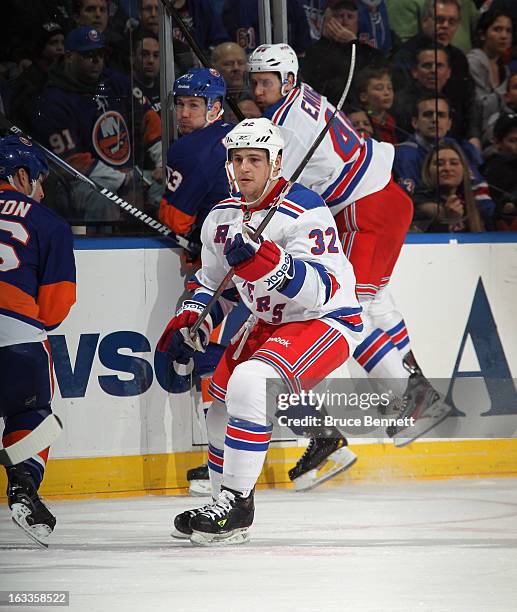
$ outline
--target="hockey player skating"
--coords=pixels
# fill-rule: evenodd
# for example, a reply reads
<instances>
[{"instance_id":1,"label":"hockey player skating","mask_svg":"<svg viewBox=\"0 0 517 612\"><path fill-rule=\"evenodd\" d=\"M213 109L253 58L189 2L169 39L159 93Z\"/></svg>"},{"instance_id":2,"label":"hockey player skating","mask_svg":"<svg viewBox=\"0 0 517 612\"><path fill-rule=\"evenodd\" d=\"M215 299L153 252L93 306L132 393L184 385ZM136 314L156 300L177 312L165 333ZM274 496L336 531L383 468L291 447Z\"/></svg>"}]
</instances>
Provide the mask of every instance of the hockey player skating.
<instances>
[{"instance_id":1,"label":"hockey player skating","mask_svg":"<svg viewBox=\"0 0 517 612\"><path fill-rule=\"evenodd\" d=\"M0 414L4 418L3 444L6 448L24 438L50 415L53 389L53 369L47 330L54 328L64 320L75 301L75 268L72 233L68 224L40 202L43 197L42 183L49 171L43 152L26 139L15 135L0 140ZM22 463L6 468L8 481L7 497L13 520L36 542L45 547L57 521L40 499L38 490L44 475L49 448Z\"/></svg>"},{"instance_id":2,"label":"hockey player skating","mask_svg":"<svg viewBox=\"0 0 517 612\"><path fill-rule=\"evenodd\" d=\"M403 436L405 442L411 441L445 418L451 408L442 404L439 410L434 406L431 418L426 421L426 410L440 398L423 376L411 352L407 330L402 316L397 310L387 287L412 218L412 201L392 179L393 146L370 139L364 140L353 128L341 112L300 177L300 182L320 194L334 216L343 250L353 266L357 282L357 294L364 311L363 317L367 336L352 355L371 377L387 379L395 394L402 399L401 415L423 418L426 426L413 431L388 431L391 436ZM287 176L296 167L315 137L332 115L334 108L325 98L305 84L298 84L298 58L288 44L260 45L250 56L248 66L252 90L262 114L279 127L285 140L284 171ZM289 474L299 488L309 488L319 482L319 475L310 470L319 466L333 450L327 438L312 438L306 453Z\"/></svg>"},{"instance_id":3,"label":"hockey player skating","mask_svg":"<svg viewBox=\"0 0 517 612\"><path fill-rule=\"evenodd\" d=\"M235 125L223 121L223 105L226 94L226 84L224 79L215 69L193 68L174 81L173 92L180 138L172 143L167 152L166 186L160 205L160 220L177 234L185 236L189 239L193 252L185 252L183 259L187 264L194 264L198 257L195 252L200 246L200 231L205 218L213 206L228 195L228 185L225 168L226 152L223 142L225 136ZM194 495L209 495L208 468L205 464L187 471L190 493ZM220 354L220 347L211 343L207 358L194 360L191 380L197 379L202 371L205 376L211 373L205 364L211 363L216 364ZM197 361L202 361L203 366L199 369ZM246 313L236 323L245 319Z\"/></svg>"},{"instance_id":4,"label":"hockey player skating","mask_svg":"<svg viewBox=\"0 0 517 612\"><path fill-rule=\"evenodd\" d=\"M306 389L320 381L346 361L363 337L360 307L355 295L355 279L351 265L343 254L332 215L319 195L298 184L294 185L265 230L260 243L254 243L250 237L251 228L256 228L267 213L284 184L281 174L283 139L278 129L266 118L243 121L227 135L225 142L228 152L228 173L242 196L224 200L211 210L202 228L202 267L196 276L199 285L191 299L185 301L175 317L169 323L158 344L158 350L167 352L172 360L184 362L191 358L195 347L203 348L212 329L232 306L236 291L254 316L243 328L241 337L227 348L213 376L210 393L216 398L207 413L209 464L213 502L200 508L182 513L175 518L175 535L201 545L240 543L247 540L254 513L254 489L265 459L271 435L273 415L266 414L266 380L280 381L292 392ZM234 269L233 282L202 325L196 338L192 339L189 330L230 268Z\"/></svg>"}]
</instances>

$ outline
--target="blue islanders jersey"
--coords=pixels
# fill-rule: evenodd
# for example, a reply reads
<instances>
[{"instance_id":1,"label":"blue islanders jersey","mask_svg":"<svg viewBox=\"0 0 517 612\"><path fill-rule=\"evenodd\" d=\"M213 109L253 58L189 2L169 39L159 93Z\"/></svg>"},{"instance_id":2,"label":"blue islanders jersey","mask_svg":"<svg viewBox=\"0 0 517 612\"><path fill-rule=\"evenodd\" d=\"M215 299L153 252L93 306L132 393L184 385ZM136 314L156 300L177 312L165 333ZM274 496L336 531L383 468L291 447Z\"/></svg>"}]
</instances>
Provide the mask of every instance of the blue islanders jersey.
<instances>
[{"instance_id":1,"label":"blue islanders jersey","mask_svg":"<svg viewBox=\"0 0 517 612\"><path fill-rule=\"evenodd\" d=\"M54 328L65 319L76 298L76 277L72 233L69 224L45 206L16 190L6 183L0 183L0 346L42 341L46 339L46 331Z\"/></svg>"},{"instance_id":2,"label":"blue islanders jersey","mask_svg":"<svg viewBox=\"0 0 517 612\"><path fill-rule=\"evenodd\" d=\"M195 222L199 227L214 205L229 196L229 187L225 169L226 151L223 142L226 135L235 125L218 121L207 127L183 136L171 145L167 154L167 182L160 206L160 220L178 234L188 234Z\"/></svg>"}]
</instances>

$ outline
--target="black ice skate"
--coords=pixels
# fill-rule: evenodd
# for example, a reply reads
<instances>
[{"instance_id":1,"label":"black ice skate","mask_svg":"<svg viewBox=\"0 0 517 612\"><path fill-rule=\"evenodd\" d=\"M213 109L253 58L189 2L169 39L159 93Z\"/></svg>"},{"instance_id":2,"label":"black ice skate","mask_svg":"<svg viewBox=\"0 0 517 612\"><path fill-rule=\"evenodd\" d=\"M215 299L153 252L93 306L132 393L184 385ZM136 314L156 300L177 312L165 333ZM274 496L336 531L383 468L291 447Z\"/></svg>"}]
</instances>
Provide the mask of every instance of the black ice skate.
<instances>
[{"instance_id":1,"label":"black ice skate","mask_svg":"<svg viewBox=\"0 0 517 612\"><path fill-rule=\"evenodd\" d=\"M26 472L21 464L7 468L8 482L7 496L12 515L12 520L33 540L41 547L48 548L48 539L56 524L56 519L45 506L39 496L30 473Z\"/></svg>"},{"instance_id":2,"label":"black ice skate","mask_svg":"<svg viewBox=\"0 0 517 612\"><path fill-rule=\"evenodd\" d=\"M420 371L414 371L409 377L406 391L402 400L402 404L397 418L413 418L413 424L399 426L389 426L386 431L388 436L393 438L395 447L402 447L409 444L429 431L447 418L452 410L452 406L445 403L442 397L432 386Z\"/></svg>"},{"instance_id":3,"label":"black ice skate","mask_svg":"<svg viewBox=\"0 0 517 612\"><path fill-rule=\"evenodd\" d=\"M207 496L211 495L211 485L209 477L209 472L207 463L187 471L187 479L189 482L189 492L191 496Z\"/></svg>"},{"instance_id":4,"label":"black ice skate","mask_svg":"<svg viewBox=\"0 0 517 612\"><path fill-rule=\"evenodd\" d=\"M190 539L193 544L204 546L239 544L246 543L249 539L248 528L252 525L254 516L254 496L253 492L247 497L243 497L240 493L223 487L218 497L207 509L191 518L190 525L192 532Z\"/></svg>"},{"instance_id":5,"label":"black ice skate","mask_svg":"<svg viewBox=\"0 0 517 612\"><path fill-rule=\"evenodd\" d=\"M190 520L198 514L210 508L213 502L210 503L195 509L187 510L177 515L174 520L174 529L171 533L171 536L177 539L189 539L192 534L192 530L190 526Z\"/></svg>"},{"instance_id":6,"label":"black ice skate","mask_svg":"<svg viewBox=\"0 0 517 612\"><path fill-rule=\"evenodd\" d=\"M289 477L294 484L296 491L304 491L314 488L350 467L356 462L357 456L348 448L346 438L340 436L331 438L327 437L311 437L307 448L302 456L293 468L288 471Z\"/></svg>"}]
</instances>

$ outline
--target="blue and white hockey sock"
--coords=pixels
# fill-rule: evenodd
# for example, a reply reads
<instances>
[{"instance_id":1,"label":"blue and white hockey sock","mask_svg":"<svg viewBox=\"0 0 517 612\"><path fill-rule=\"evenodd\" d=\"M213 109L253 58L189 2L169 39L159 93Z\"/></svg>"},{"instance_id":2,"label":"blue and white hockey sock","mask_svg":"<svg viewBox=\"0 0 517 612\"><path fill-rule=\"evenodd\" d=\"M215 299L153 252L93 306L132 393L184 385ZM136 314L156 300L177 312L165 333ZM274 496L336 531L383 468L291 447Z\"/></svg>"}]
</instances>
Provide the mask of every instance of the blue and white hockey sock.
<instances>
[{"instance_id":1,"label":"blue and white hockey sock","mask_svg":"<svg viewBox=\"0 0 517 612\"><path fill-rule=\"evenodd\" d=\"M401 355L387 333L380 329L375 329L355 350L353 355L357 362L363 367L370 377L374 378L385 379L390 387L397 396L401 397L406 390L409 373L403 364Z\"/></svg>"},{"instance_id":2,"label":"blue and white hockey sock","mask_svg":"<svg viewBox=\"0 0 517 612\"><path fill-rule=\"evenodd\" d=\"M209 443L208 448L208 463L209 474L212 492L212 497L216 498L219 494L223 476L224 454L224 450L216 448L216 447Z\"/></svg>"},{"instance_id":3,"label":"blue and white hockey sock","mask_svg":"<svg viewBox=\"0 0 517 612\"><path fill-rule=\"evenodd\" d=\"M389 329L384 331L389 335L392 342L396 347L399 351L402 357L403 357L411 350L410 341L407 328L404 319L401 319L396 325Z\"/></svg>"},{"instance_id":4,"label":"blue and white hockey sock","mask_svg":"<svg viewBox=\"0 0 517 612\"><path fill-rule=\"evenodd\" d=\"M225 441L223 478L222 483L225 487L238 491L247 496L254 488L262 469L270 442L272 431L272 425L263 425L240 419L229 417Z\"/></svg>"}]
</instances>

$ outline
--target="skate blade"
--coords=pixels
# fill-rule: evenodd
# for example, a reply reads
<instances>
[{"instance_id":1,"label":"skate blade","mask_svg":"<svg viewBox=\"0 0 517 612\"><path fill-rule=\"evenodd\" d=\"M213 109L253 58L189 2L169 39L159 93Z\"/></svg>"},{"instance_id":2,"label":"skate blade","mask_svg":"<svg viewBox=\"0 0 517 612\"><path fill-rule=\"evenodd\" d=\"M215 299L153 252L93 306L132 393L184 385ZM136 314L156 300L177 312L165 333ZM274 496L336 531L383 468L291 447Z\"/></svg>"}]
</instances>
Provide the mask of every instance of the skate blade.
<instances>
[{"instance_id":1,"label":"skate blade","mask_svg":"<svg viewBox=\"0 0 517 612\"><path fill-rule=\"evenodd\" d=\"M424 416L416 421L415 425L400 431L393 437L394 447L401 448L408 445L434 428L448 417L452 410L452 406L445 404L441 401L438 401L431 405L426 413L431 412L432 414Z\"/></svg>"},{"instance_id":2,"label":"skate blade","mask_svg":"<svg viewBox=\"0 0 517 612\"><path fill-rule=\"evenodd\" d=\"M351 467L357 460L357 456L346 446L331 454L322 465L304 474L293 481L296 492L306 491L314 488L325 482L341 472Z\"/></svg>"},{"instance_id":3,"label":"skate blade","mask_svg":"<svg viewBox=\"0 0 517 612\"><path fill-rule=\"evenodd\" d=\"M191 536L191 534L185 534L179 531L174 528L170 535L171 535L172 538L180 540L189 540Z\"/></svg>"},{"instance_id":4,"label":"skate blade","mask_svg":"<svg viewBox=\"0 0 517 612\"><path fill-rule=\"evenodd\" d=\"M189 494L192 496L211 496L211 485L210 480L192 480L189 484Z\"/></svg>"},{"instance_id":5,"label":"skate blade","mask_svg":"<svg viewBox=\"0 0 517 612\"><path fill-rule=\"evenodd\" d=\"M11 509L12 513L12 521L32 540L40 547L45 549L48 548L48 541L49 537L52 532L48 526L44 525L29 526L26 520L27 513L24 509L25 507L21 504L13 504Z\"/></svg>"},{"instance_id":6,"label":"skate blade","mask_svg":"<svg viewBox=\"0 0 517 612\"><path fill-rule=\"evenodd\" d=\"M249 537L248 528L234 530L227 534L216 535L203 532L194 531L190 537L190 540L193 545L206 547L211 546L217 546L240 545L248 542L250 538Z\"/></svg>"}]
</instances>

